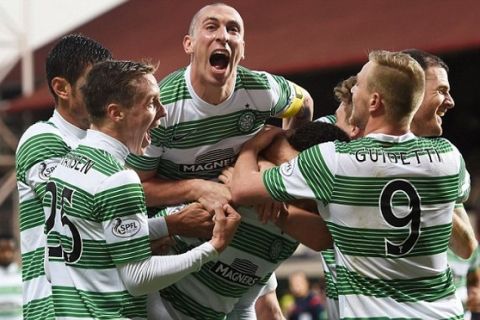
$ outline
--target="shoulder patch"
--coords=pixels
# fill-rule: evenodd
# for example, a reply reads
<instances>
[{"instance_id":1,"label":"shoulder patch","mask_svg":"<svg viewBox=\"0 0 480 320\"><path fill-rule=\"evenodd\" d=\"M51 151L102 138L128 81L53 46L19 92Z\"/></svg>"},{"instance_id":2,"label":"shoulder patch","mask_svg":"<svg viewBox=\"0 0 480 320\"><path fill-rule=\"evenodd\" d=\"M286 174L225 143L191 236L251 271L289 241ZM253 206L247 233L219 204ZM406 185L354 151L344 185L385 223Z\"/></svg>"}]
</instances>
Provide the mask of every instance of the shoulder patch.
<instances>
[{"instance_id":1,"label":"shoulder patch","mask_svg":"<svg viewBox=\"0 0 480 320\"><path fill-rule=\"evenodd\" d=\"M40 179L44 181L47 181L52 173L56 167L58 163L56 162L46 162L44 161L39 164L38 173Z\"/></svg>"},{"instance_id":2,"label":"shoulder patch","mask_svg":"<svg viewBox=\"0 0 480 320\"><path fill-rule=\"evenodd\" d=\"M112 233L116 236L118 237L125 238L131 237L138 233L140 231L141 227L139 222L135 219L128 219L116 218L112 229Z\"/></svg>"},{"instance_id":3,"label":"shoulder patch","mask_svg":"<svg viewBox=\"0 0 480 320\"><path fill-rule=\"evenodd\" d=\"M292 160L291 160L287 162L282 164L280 167L280 172L286 176L291 176L294 170L295 164L296 163Z\"/></svg>"}]
</instances>

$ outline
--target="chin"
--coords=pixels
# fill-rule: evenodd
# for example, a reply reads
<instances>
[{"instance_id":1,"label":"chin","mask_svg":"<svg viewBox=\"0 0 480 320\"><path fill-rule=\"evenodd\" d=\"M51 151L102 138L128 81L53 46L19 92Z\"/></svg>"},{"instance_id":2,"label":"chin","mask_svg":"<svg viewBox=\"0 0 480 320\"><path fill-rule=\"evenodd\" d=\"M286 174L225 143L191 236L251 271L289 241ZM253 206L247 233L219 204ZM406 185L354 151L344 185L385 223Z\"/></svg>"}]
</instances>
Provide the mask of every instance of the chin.
<instances>
[{"instance_id":1,"label":"chin","mask_svg":"<svg viewBox=\"0 0 480 320\"><path fill-rule=\"evenodd\" d=\"M442 135L443 131L441 127L435 126L434 126L430 128L427 127L425 131L426 131L425 137L426 136L433 137L437 137Z\"/></svg>"},{"instance_id":2,"label":"chin","mask_svg":"<svg viewBox=\"0 0 480 320\"><path fill-rule=\"evenodd\" d=\"M223 75L215 74L213 75L212 76L212 84L218 86L223 86L227 83L228 77L227 75Z\"/></svg>"}]
</instances>

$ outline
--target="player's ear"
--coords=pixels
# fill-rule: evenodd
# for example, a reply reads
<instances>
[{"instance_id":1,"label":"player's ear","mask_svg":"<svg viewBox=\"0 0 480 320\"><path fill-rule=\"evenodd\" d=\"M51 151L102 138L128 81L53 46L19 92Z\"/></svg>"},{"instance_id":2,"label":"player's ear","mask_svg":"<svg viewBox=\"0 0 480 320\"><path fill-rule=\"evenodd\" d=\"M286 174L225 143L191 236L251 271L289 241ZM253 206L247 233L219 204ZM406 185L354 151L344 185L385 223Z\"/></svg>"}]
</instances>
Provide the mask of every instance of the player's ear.
<instances>
[{"instance_id":1,"label":"player's ear","mask_svg":"<svg viewBox=\"0 0 480 320\"><path fill-rule=\"evenodd\" d=\"M192 37L189 35L185 35L183 40L183 44L184 50L187 54L191 54L193 53L192 42Z\"/></svg>"},{"instance_id":2,"label":"player's ear","mask_svg":"<svg viewBox=\"0 0 480 320\"><path fill-rule=\"evenodd\" d=\"M114 103L110 104L109 104L106 109L106 116L114 122L119 122L123 120L125 116L125 114L122 107L120 105Z\"/></svg>"},{"instance_id":3,"label":"player's ear","mask_svg":"<svg viewBox=\"0 0 480 320\"><path fill-rule=\"evenodd\" d=\"M66 100L68 99L70 95L72 90L72 86L70 84L65 78L61 77L54 77L51 81L51 86L55 94L59 99Z\"/></svg>"},{"instance_id":4,"label":"player's ear","mask_svg":"<svg viewBox=\"0 0 480 320\"><path fill-rule=\"evenodd\" d=\"M379 111L379 110L383 105L383 103L380 94L376 92L375 92L371 94L369 101L369 108L370 112L374 112Z\"/></svg>"}]
</instances>

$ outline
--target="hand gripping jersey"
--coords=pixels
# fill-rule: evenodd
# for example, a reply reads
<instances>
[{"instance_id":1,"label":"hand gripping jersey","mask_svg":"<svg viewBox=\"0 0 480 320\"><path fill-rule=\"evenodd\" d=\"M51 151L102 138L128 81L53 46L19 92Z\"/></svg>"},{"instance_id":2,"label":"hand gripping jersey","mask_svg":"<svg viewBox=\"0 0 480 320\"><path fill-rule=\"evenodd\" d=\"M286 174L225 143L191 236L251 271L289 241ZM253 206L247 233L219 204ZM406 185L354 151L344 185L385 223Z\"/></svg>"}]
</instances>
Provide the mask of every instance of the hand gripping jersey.
<instances>
[{"instance_id":1,"label":"hand gripping jersey","mask_svg":"<svg viewBox=\"0 0 480 320\"><path fill-rule=\"evenodd\" d=\"M263 72L254 71L238 66L235 88L231 96L219 105L212 105L200 99L193 90L190 80L190 67L175 72L163 79L160 85L160 100L166 111L166 116L162 118L159 127L152 131L152 143L142 157L130 155L126 162L133 168L146 171L157 170L158 175L170 179L202 178L209 179L216 179L222 169L233 164L242 144L260 130L269 116L289 117L294 115L303 104L303 96L300 88L282 77Z\"/></svg>"},{"instance_id":2,"label":"hand gripping jersey","mask_svg":"<svg viewBox=\"0 0 480 320\"><path fill-rule=\"evenodd\" d=\"M52 117L47 122L39 122L29 127L21 137L16 153L16 176L20 202L19 219L22 261L23 301L23 315L25 319L53 319L53 307L51 299L51 285L45 277L44 262L46 239L44 234L45 216L42 206L42 199L45 192L46 182L62 157L73 148L77 146L81 138L85 137L85 130L80 129L67 122L55 111Z\"/></svg>"},{"instance_id":3,"label":"hand gripping jersey","mask_svg":"<svg viewBox=\"0 0 480 320\"><path fill-rule=\"evenodd\" d=\"M132 170L125 169L124 160L128 153L127 147L116 140L100 132L89 130L86 137L77 148L62 158L47 184L43 203L46 216L46 231L48 235L48 269L52 284L53 299L56 319L71 319L75 318L102 319L146 318L146 296L133 297L128 292L119 274L117 266L126 263L148 259L151 255L145 204L143 189L137 174Z\"/></svg>"},{"instance_id":4,"label":"hand gripping jersey","mask_svg":"<svg viewBox=\"0 0 480 320\"><path fill-rule=\"evenodd\" d=\"M321 144L304 151L296 158L278 167L266 171L263 177L265 185L272 197L280 201L301 198L314 199L327 209L320 211L334 239L334 246L340 319L373 318L462 319L463 311L460 301L456 298L451 271L448 267L446 254L451 231L453 209L456 202L465 201L469 191L469 177L460 154L452 144L443 138L417 138L410 133L399 137L380 134L371 134L364 138L347 143L338 142Z\"/></svg>"},{"instance_id":5,"label":"hand gripping jersey","mask_svg":"<svg viewBox=\"0 0 480 320\"><path fill-rule=\"evenodd\" d=\"M164 304L175 319L202 319L209 320L224 319L227 314L232 311L236 303L245 298L249 299L253 291L258 295L262 286L266 284L273 272L281 263L292 255L298 246L298 242L284 233L272 223L263 224L258 220L256 211L249 207L239 207L238 211L242 216L242 220L230 245L220 254L216 260L204 264L199 272L193 273L183 278L175 284L160 291ZM181 253L201 244L204 240L175 236L176 242L175 253ZM179 211L173 208L168 208L160 212L161 215L169 214Z\"/></svg>"}]
</instances>

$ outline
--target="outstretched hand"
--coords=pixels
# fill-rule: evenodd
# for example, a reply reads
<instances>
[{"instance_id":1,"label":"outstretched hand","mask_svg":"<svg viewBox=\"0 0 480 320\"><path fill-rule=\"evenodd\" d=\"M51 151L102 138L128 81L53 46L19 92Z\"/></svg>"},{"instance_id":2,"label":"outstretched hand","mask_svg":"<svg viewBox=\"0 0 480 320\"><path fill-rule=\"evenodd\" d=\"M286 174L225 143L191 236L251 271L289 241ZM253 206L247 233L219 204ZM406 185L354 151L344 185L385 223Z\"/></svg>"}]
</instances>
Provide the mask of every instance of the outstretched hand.
<instances>
[{"instance_id":1,"label":"outstretched hand","mask_svg":"<svg viewBox=\"0 0 480 320\"><path fill-rule=\"evenodd\" d=\"M212 219L215 224L213 229L213 233L211 243L219 253L223 251L231 241L240 222L241 218L240 214L232 207L228 204L221 206L217 206L213 209L215 213Z\"/></svg>"},{"instance_id":2,"label":"outstretched hand","mask_svg":"<svg viewBox=\"0 0 480 320\"><path fill-rule=\"evenodd\" d=\"M229 187L221 183L212 181L204 180L199 179L197 185L196 191L197 195L195 197L199 203L201 203L207 211L208 210L212 215L214 212L214 208L217 206L223 206L231 201L231 193Z\"/></svg>"},{"instance_id":3,"label":"outstretched hand","mask_svg":"<svg viewBox=\"0 0 480 320\"><path fill-rule=\"evenodd\" d=\"M193 203L183 208L183 209L179 212L166 217L169 233L175 235L179 235L189 237L193 237L205 239L210 239L212 235L213 225L211 213L199 203Z\"/></svg>"}]
</instances>

